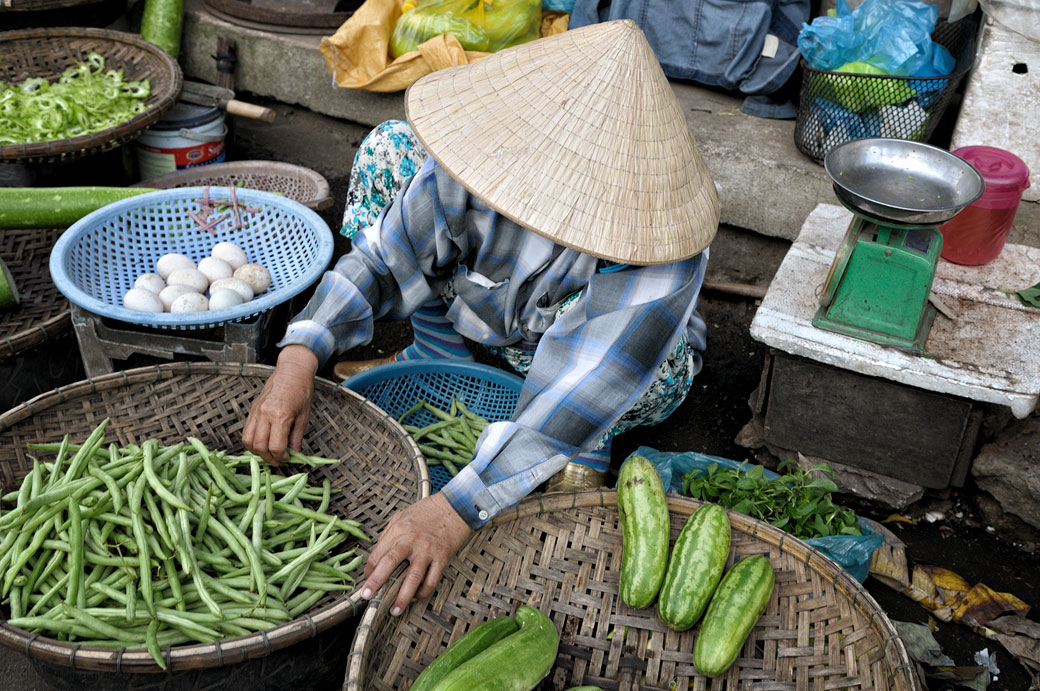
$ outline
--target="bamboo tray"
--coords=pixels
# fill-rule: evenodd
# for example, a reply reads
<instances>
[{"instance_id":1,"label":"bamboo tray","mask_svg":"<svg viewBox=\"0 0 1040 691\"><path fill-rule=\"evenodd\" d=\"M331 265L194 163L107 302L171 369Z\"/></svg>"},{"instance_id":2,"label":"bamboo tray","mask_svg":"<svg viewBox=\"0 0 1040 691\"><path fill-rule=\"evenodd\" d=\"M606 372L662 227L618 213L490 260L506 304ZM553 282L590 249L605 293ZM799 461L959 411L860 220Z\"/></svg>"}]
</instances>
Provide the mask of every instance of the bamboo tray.
<instances>
[{"instance_id":1,"label":"bamboo tray","mask_svg":"<svg viewBox=\"0 0 1040 691\"><path fill-rule=\"evenodd\" d=\"M539 689L560 689L595 684L605 689L759 689L782 690L836 689L906 691L919 689L907 652L889 619L865 589L834 562L796 538L743 514L729 512L732 529L730 561L756 553L769 557L777 578L770 602L731 670L713 681L699 675L691 661L696 628L680 633L668 630L657 617L655 607L634 611L623 604L617 595L621 555L621 534L614 490L585 491L531 497L472 536L449 565L436 591L428 599L414 603L400 618L387 613L400 585L395 579L370 602L357 629L343 689L406 689L421 670L463 634L496 615L513 614L521 603L532 605L551 617L560 635L559 655L552 670ZM672 544L689 515L702 504L696 500L669 496Z\"/></svg>"},{"instance_id":2,"label":"bamboo tray","mask_svg":"<svg viewBox=\"0 0 1040 691\"><path fill-rule=\"evenodd\" d=\"M262 365L179 362L113 373L60 388L37 397L0 415L0 492L10 491L32 467L25 447L30 442L60 440L65 433L78 442L105 417L112 418L106 432L107 440L126 445L152 437L169 444L193 435L212 448L241 451L241 433L250 405L274 368ZM0 622L0 644L25 653L52 683L63 688L255 688L259 680L270 689L299 684L311 664L336 665L342 676L343 661L326 653L316 656L307 642L361 612L363 604L358 592L329 594L297 619L267 631L206 644L186 644L162 649L170 670L164 674L145 649L118 650L83 647L39 636ZM315 379L315 403L303 448L306 453L343 459L341 464L299 469L319 483L326 479L337 489L329 511L360 521L369 535L378 536L391 514L429 494L429 478L419 449L404 430L384 412L355 393L324 379ZM314 661L303 664L293 659L310 654ZM367 553L371 545L357 543L359 553ZM238 684L235 679L255 681Z\"/></svg>"},{"instance_id":3,"label":"bamboo tray","mask_svg":"<svg viewBox=\"0 0 1040 691\"><path fill-rule=\"evenodd\" d=\"M50 279L49 266L50 252L61 233L60 229L8 230L2 232L3 241L0 245L0 256L10 269L21 296L21 302L18 306L0 312L0 360L16 355L65 332L71 326L71 316L69 303Z\"/></svg>"},{"instance_id":4,"label":"bamboo tray","mask_svg":"<svg viewBox=\"0 0 1040 691\"><path fill-rule=\"evenodd\" d=\"M0 32L0 81L17 83L33 77L56 80L65 69L83 61L90 52L97 52L106 59L106 70L122 70L127 80L149 79L151 92L145 103L149 106L146 110L119 124L94 133L43 142L0 145L0 162L47 162L74 158L114 148L136 138L148 127L156 123L176 102L182 88L183 76L178 63L162 49L135 34L105 29L73 27L39 28Z\"/></svg>"}]
</instances>

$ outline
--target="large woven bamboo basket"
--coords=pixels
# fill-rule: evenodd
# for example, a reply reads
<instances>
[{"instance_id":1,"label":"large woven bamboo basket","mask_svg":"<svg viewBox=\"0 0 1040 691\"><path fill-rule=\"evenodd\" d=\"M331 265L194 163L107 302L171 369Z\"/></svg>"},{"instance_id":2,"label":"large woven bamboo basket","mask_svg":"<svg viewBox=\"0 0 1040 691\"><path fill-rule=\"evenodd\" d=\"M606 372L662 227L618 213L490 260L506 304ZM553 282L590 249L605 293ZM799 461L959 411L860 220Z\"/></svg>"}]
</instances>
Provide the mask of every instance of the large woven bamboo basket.
<instances>
[{"instance_id":1,"label":"large woven bamboo basket","mask_svg":"<svg viewBox=\"0 0 1040 691\"><path fill-rule=\"evenodd\" d=\"M32 467L25 446L31 442L60 440L65 433L74 441L84 438L105 417L111 418L105 439L119 444L138 443L151 437L168 444L195 436L211 447L241 452L241 433L251 404L273 369L266 365L179 362L115 373L65 386L37 397L0 415L0 492L9 492ZM318 664L335 666L341 679L348 640L344 640L339 653L312 655L307 664L293 663L292 657L314 653L308 642L362 611L363 602L357 592L328 594L301 617L267 631L207 644L179 645L162 650L170 671L163 673L144 649L118 650L82 647L32 634L4 623L0 624L0 644L26 653L52 684L65 688L210 688L233 689L285 688L296 684ZM343 459L341 464L297 469L290 465L287 472L309 472L317 484L326 479L337 489L329 511L358 521L369 535L377 536L393 513L429 494L429 478L419 448L396 422L366 399L327 380L317 379L310 423L304 441L304 453ZM360 542L351 545L364 555L371 546Z\"/></svg>"},{"instance_id":2,"label":"large woven bamboo basket","mask_svg":"<svg viewBox=\"0 0 1040 691\"><path fill-rule=\"evenodd\" d=\"M150 187L162 189L197 186L241 187L279 193L314 210L323 210L333 203L328 182L324 177L315 171L299 165L274 161L250 160L218 163L180 170L136 183L133 187Z\"/></svg>"},{"instance_id":3,"label":"large woven bamboo basket","mask_svg":"<svg viewBox=\"0 0 1040 691\"><path fill-rule=\"evenodd\" d=\"M21 302L16 308L0 311L0 360L16 355L65 332L71 325L70 305L50 279L49 266L50 252L61 233L60 229L6 230L0 243L0 256L9 269L20 294Z\"/></svg>"},{"instance_id":4,"label":"large woven bamboo basket","mask_svg":"<svg viewBox=\"0 0 1040 691\"><path fill-rule=\"evenodd\" d=\"M85 60L89 53L96 52L106 58L105 70L121 70L127 80L149 79L151 93L146 100L147 110L119 124L94 133L45 142L0 145L0 162L42 162L69 159L117 147L137 137L148 127L156 123L176 102L182 88L183 76L178 63L162 49L134 34L112 30L81 27L58 27L26 29L0 33L0 81L18 83L32 77L56 80L67 68Z\"/></svg>"},{"instance_id":5,"label":"large woven bamboo basket","mask_svg":"<svg viewBox=\"0 0 1040 691\"><path fill-rule=\"evenodd\" d=\"M890 621L863 587L835 563L791 535L742 514L730 512L732 535L729 563L752 554L766 555L774 567L776 582L770 601L733 667L714 681L698 675L691 658L697 628L681 633L668 630L652 608L630 609L617 597L622 545L615 491L596 491L550 494L527 499L515 509L474 534L450 564L433 596L413 604L400 618L387 614L400 584L395 581L369 603L355 634L344 689L403 689L451 643L482 622L503 614L513 614L521 603L536 607L553 619L560 637L559 654L552 670L539 689L560 689L595 684L605 689L766 689L783 690L836 689L903 691L918 689L907 652ZM702 504L689 498L669 497L672 544L688 517Z\"/></svg>"}]
</instances>

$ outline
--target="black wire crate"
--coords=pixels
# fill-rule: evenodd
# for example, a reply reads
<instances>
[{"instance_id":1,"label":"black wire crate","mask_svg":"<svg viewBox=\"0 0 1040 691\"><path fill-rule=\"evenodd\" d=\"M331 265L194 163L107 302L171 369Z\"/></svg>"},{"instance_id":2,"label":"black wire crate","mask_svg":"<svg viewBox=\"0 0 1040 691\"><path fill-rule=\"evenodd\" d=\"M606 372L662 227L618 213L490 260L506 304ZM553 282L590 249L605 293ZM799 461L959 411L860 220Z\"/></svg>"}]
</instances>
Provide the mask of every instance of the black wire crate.
<instances>
[{"instance_id":1,"label":"black wire crate","mask_svg":"<svg viewBox=\"0 0 1040 691\"><path fill-rule=\"evenodd\" d=\"M820 163L831 149L850 140L879 137L927 141L951 103L961 82L971 69L974 57L976 22L970 15L951 24L940 19L932 35L933 40L947 49L956 59L955 67L949 75L938 77L908 77L881 75L866 75L815 69L802 60L802 83L794 134L796 146L805 155Z\"/></svg>"}]
</instances>

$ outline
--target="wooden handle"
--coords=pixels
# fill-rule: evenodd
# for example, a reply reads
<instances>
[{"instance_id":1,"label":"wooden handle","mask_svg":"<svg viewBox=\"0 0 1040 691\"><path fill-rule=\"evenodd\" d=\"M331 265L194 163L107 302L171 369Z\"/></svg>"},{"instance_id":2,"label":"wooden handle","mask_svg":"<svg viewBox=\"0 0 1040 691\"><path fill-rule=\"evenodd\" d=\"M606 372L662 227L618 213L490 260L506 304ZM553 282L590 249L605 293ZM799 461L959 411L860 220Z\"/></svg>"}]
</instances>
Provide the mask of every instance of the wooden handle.
<instances>
[{"instance_id":1,"label":"wooden handle","mask_svg":"<svg viewBox=\"0 0 1040 691\"><path fill-rule=\"evenodd\" d=\"M236 100L237 99L229 99L225 105L225 110L229 113L263 121L270 123L274 121L276 117L276 112L269 108Z\"/></svg>"}]
</instances>

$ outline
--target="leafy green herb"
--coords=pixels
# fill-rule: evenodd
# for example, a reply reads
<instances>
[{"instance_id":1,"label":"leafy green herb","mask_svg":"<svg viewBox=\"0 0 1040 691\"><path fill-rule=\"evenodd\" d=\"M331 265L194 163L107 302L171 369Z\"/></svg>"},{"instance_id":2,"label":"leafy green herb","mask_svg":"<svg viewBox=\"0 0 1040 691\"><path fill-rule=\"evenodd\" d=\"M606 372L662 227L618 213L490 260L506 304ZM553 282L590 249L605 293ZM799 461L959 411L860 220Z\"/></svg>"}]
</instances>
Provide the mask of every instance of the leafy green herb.
<instances>
[{"instance_id":1,"label":"leafy green herb","mask_svg":"<svg viewBox=\"0 0 1040 691\"><path fill-rule=\"evenodd\" d=\"M1017 291L1006 291L1017 295L1024 305L1034 307L1040 307L1040 282L1032 287Z\"/></svg>"},{"instance_id":2,"label":"leafy green herb","mask_svg":"<svg viewBox=\"0 0 1040 691\"><path fill-rule=\"evenodd\" d=\"M829 465L823 463L806 470L790 459L779 462L780 475L773 479L766 479L763 466L742 463L738 469L720 467L713 463L705 470L695 469L683 477L683 493L695 498L713 502L763 521L803 539L836 535L862 535L854 511L832 503L831 494L839 489L831 479L833 472ZM828 477L814 477L818 471Z\"/></svg>"},{"instance_id":3,"label":"leafy green herb","mask_svg":"<svg viewBox=\"0 0 1040 691\"><path fill-rule=\"evenodd\" d=\"M150 94L149 80L128 81L121 70L105 70L105 58L96 52L91 52L85 61L66 69L58 80L52 83L42 78L31 78L16 84L0 82L0 144L21 144L56 140L96 132L118 125L147 110L145 102Z\"/></svg>"}]
</instances>

